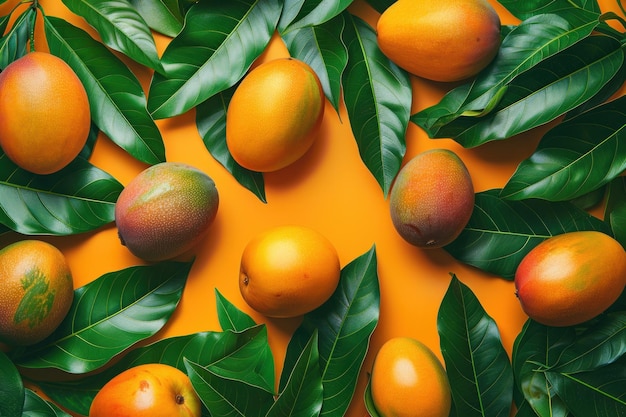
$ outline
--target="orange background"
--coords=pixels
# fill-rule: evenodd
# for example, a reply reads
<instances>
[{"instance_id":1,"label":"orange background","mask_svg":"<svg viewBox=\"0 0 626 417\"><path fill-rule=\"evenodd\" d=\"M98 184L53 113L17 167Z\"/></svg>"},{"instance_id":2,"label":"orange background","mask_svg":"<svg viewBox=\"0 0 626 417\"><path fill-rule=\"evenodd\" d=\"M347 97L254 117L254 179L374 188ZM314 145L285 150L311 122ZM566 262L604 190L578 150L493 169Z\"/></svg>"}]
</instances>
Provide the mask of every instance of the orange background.
<instances>
[{"instance_id":1,"label":"orange background","mask_svg":"<svg viewBox=\"0 0 626 417\"><path fill-rule=\"evenodd\" d=\"M512 283L457 262L442 249L421 250L406 243L396 232L390 220L388 203L376 181L360 159L344 106L338 115L327 102L321 133L311 150L293 166L264 176L268 204L263 203L241 186L207 151L195 127L195 113L191 111L178 117L157 121L165 143L167 160L186 162L203 170L215 180L220 196L220 206L209 237L196 250L197 255L179 308L156 339L208 330L221 330L217 320L214 288L258 322L267 324L278 376L281 370L286 345L299 320L269 320L250 310L241 297L237 283L241 251L252 236L272 226L294 224L312 227L327 236L337 248L343 266L376 245L381 298L379 324L371 340L370 349L360 374L356 393L347 416L354 417L367 416L362 397L374 355L383 342L393 336L411 336L424 342L441 358L435 317L452 273L472 289L489 315L497 322L505 348L510 352L515 338L526 319L515 296ZM493 142L468 151L449 139L430 140L419 127L410 123L406 134L407 148L406 161L423 150L438 147L452 149L464 160L471 174L476 192L503 186L520 161L531 154L546 127L503 141ZM119 244L114 224L90 233L68 237L44 237L64 252L72 269L76 288L106 273L142 263ZM125 184L147 166L136 161L102 135L96 145L91 162ZM414 98L412 113L436 103L454 85L430 82L413 77ZM39 0L47 15L62 17L96 35L82 19L70 13L59 0ZM378 14L362 1L358 0L349 9L375 26ZM275 37L260 61L289 55L280 39ZM144 68L129 63L147 91L151 73ZM518 21L495 1L490 0L499 13L503 24L514 24ZM160 53L164 50L170 39L155 34ZM604 10L618 10L614 1L600 1ZM13 234L0 238L2 246L17 238ZM36 49L46 49L40 29ZM6 13L7 4L0 9Z\"/></svg>"}]
</instances>

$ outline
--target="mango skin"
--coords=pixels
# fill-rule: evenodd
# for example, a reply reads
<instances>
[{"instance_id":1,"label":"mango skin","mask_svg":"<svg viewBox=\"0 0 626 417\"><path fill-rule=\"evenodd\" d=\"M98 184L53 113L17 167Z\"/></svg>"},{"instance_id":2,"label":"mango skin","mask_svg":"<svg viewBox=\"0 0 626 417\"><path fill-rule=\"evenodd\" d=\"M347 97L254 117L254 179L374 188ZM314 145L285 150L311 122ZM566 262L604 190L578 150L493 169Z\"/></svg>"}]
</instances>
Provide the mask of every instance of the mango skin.
<instances>
[{"instance_id":1,"label":"mango skin","mask_svg":"<svg viewBox=\"0 0 626 417\"><path fill-rule=\"evenodd\" d=\"M474 189L471 177L463 161L452 151L445 149L431 149L416 155L400 170L396 178L389 197L390 213L394 227L403 239L415 246L423 248L438 248L449 244L459 235L470 219L473 210L475 198Z\"/></svg>"},{"instance_id":2,"label":"mango skin","mask_svg":"<svg viewBox=\"0 0 626 417\"><path fill-rule=\"evenodd\" d=\"M517 296L525 313L534 320L547 326L572 326L591 320L606 310L619 298L626 284L626 253L620 243L608 235L597 231L579 231L566 233L548 238L532 249L522 260L518 266L514 279Z\"/></svg>"},{"instance_id":3,"label":"mango skin","mask_svg":"<svg viewBox=\"0 0 626 417\"><path fill-rule=\"evenodd\" d=\"M164 162L147 168L135 177L121 192L115 207L115 219L120 240L135 256L148 261L159 261L173 258L190 250L207 235L216 216L219 204L219 195L214 182L207 174L187 164L175 162Z\"/></svg>"}]
</instances>

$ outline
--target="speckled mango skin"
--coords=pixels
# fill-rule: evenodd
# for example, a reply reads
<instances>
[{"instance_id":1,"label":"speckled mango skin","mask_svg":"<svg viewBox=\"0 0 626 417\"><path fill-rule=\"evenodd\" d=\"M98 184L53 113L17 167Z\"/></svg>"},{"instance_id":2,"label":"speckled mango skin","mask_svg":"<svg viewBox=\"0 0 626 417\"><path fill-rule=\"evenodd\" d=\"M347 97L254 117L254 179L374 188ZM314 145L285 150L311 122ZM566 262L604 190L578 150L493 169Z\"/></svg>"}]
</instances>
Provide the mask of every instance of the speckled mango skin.
<instances>
[{"instance_id":1,"label":"speckled mango skin","mask_svg":"<svg viewBox=\"0 0 626 417\"><path fill-rule=\"evenodd\" d=\"M461 232L469 220L473 211L475 196L471 177L464 163L454 152L446 149L433 149L422 152L414 157L399 171L391 191L389 199L391 219L395 228L402 238L413 245L423 248L439 248L452 242Z\"/></svg>"},{"instance_id":2,"label":"speckled mango skin","mask_svg":"<svg viewBox=\"0 0 626 417\"><path fill-rule=\"evenodd\" d=\"M208 175L196 168L183 163L171 162L164 162L152 166L138 174L122 191L116 203L115 212L115 219L120 240L135 256L148 261L159 261L174 258L190 250L206 236L216 216L219 204L219 195L214 182Z\"/></svg>"}]
</instances>

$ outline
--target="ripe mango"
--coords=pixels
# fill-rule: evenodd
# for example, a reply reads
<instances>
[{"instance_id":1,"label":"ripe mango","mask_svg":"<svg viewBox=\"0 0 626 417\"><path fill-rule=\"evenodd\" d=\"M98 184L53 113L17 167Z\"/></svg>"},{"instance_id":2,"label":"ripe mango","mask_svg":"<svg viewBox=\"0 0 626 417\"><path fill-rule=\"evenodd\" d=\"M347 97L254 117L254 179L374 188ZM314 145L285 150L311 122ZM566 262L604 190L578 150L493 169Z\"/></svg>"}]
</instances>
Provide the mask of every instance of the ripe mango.
<instances>
[{"instance_id":1,"label":"ripe mango","mask_svg":"<svg viewBox=\"0 0 626 417\"><path fill-rule=\"evenodd\" d=\"M393 224L399 234L408 242L418 247L427 248L436 248L444 246L456 239L468 222L473 211L475 196L471 177L463 161L452 151L445 149L432 149L421 153L412 158L398 173L390 194L390 211Z\"/></svg>"},{"instance_id":2,"label":"ripe mango","mask_svg":"<svg viewBox=\"0 0 626 417\"><path fill-rule=\"evenodd\" d=\"M124 188L117 200L115 210L115 219L120 240L135 256L150 261L159 261L173 258L186 252L191 249L208 234L209 229L216 216L219 204L219 196L214 181L206 174L200 170L187 164L174 162L164 162L150 167L140 173Z\"/></svg>"}]
</instances>

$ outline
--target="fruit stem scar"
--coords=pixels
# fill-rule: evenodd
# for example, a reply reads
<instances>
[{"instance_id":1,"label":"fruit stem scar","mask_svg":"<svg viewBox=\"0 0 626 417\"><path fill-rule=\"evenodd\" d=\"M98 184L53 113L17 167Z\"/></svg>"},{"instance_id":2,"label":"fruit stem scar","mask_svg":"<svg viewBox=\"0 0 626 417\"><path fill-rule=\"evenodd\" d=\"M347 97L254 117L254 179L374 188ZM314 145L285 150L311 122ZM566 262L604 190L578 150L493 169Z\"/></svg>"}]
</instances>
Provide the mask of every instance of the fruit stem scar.
<instances>
[{"instance_id":1,"label":"fruit stem scar","mask_svg":"<svg viewBox=\"0 0 626 417\"><path fill-rule=\"evenodd\" d=\"M244 275L243 278L243 283L244 285L248 285L249 283L249 277L246 275Z\"/></svg>"},{"instance_id":2,"label":"fruit stem scar","mask_svg":"<svg viewBox=\"0 0 626 417\"><path fill-rule=\"evenodd\" d=\"M184 401L184 396L180 394L177 394L175 398L175 400L176 404L180 405L184 404L185 400Z\"/></svg>"}]
</instances>

